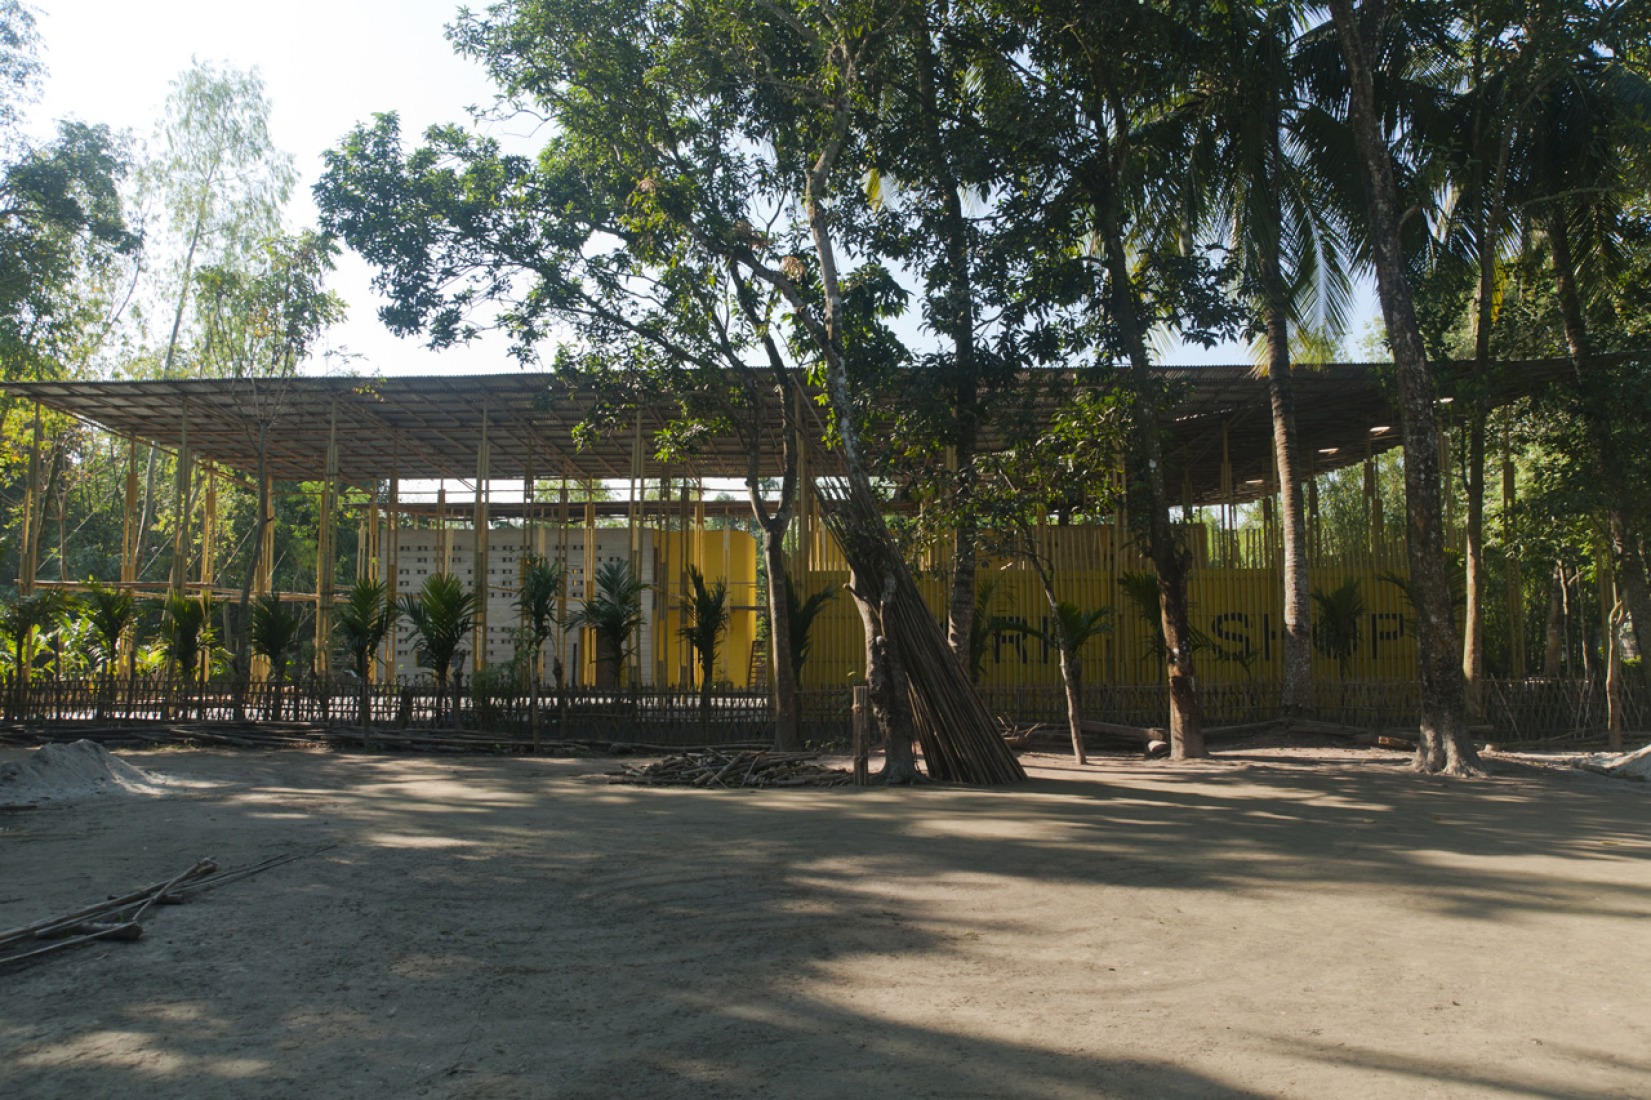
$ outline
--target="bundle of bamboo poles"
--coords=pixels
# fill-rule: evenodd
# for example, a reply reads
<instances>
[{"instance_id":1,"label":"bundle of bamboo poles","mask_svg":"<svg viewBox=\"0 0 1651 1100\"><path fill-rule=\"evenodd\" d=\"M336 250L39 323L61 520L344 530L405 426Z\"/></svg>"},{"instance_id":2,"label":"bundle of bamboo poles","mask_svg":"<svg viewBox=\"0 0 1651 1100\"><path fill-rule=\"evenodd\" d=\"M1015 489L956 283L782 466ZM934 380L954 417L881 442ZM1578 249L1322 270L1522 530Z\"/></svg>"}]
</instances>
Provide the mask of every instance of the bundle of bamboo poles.
<instances>
[{"instance_id":1,"label":"bundle of bamboo poles","mask_svg":"<svg viewBox=\"0 0 1651 1100\"><path fill-rule=\"evenodd\" d=\"M815 485L823 516L857 577L893 578L893 590L883 612L885 632L897 650L906 674L915 730L931 777L943 781L988 785L1023 782L1025 773L960 662L950 650L907 567L886 536L877 540L866 538L866 532L886 531L882 517L871 503L845 485L822 481Z\"/></svg>"},{"instance_id":2,"label":"bundle of bamboo poles","mask_svg":"<svg viewBox=\"0 0 1651 1100\"><path fill-rule=\"evenodd\" d=\"M832 787L851 784L853 776L847 771L819 764L815 753L779 753L762 751L732 752L706 751L677 754L641 767L626 767L609 775L609 783L710 788Z\"/></svg>"}]
</instances>

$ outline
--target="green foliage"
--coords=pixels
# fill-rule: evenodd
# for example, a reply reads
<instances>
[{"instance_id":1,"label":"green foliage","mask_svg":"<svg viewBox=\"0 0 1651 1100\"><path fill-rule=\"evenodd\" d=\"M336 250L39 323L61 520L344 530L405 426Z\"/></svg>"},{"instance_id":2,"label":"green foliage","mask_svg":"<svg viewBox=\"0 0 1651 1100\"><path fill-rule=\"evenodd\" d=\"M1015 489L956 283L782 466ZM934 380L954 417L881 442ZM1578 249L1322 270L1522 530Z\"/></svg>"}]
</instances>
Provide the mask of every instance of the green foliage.
<instances>
[{"instance_id":1,"label":"green foliage","mask_svg":"<svg viewBox=\"0 0 1651 1100\"><path fill-rule=\"evenodd\" d=\"M791 577L788 573L784 579L784 598L787 605L793 678L794 682L800 682L802 671L811 647L811 633L814 622L837 592L835 586L828 586L809 595L806 599L801 597Z\"/></svg>"},{"instance_id":2,"label":"green foliage","mask_svg":"<svg viewBox=\"0 0 1651 1100\"><path fill-rule=\"evenodd\" d=\"M1311 595L1318 612L1313 627L1313 644L1321 653L1336 660L1341 678L1347 679L1353 657L1359 645L1361 628L1367 608L1362 593L1360 580L1352 577L1329 593L1316 588Z\"/></svg>"},{"instance_id":3,"label":"green foliage","mask_svg":"<svg viewBox=\"0 0 1651 1100\"><path fill-rule=\"evenodd\" d=\"M107 673L113 669L122 637L135 625L138 617L138 606L131 591L93 584L80 596L79 603L90 630L89 641L92 655L99 669Z\"/></svg>"},{"instance_id":4,"label":"green foliage","mask_svg":"<svg viewBox=\"0 0 1651 1100\"><path fill-rule=\"evenodd\" d=\"M978 682L983 674L983 666L988 649L1002 634L1017 629L1017 621L1000 615L994 610L995 596L998 584L997 579L993 578L979 584L977 588L969 642L969 669L971 681Z\"/></svg>"},{"instance_id":5,"label":"green foliage","mask_svg":"<svg viewBox=\"0 0 1651 1100\"><path fill-rule=\"evenodd\" d=\"M529 556L522 561L517 604L527 623L527 648L535 663L539 652L558 626L559 603L565 592L567 570L564 562L547 560L536 556Z\"/></svg>"},{"instance_id":6,"label":"green foliage","mask_svg":"<svg viewBox=\"0 0 1651 1100\"><path fill-rule=\"evenodd\" d=\"M47 589L25 596L18 596L8 601L0 612L0 633L10 642L13 672L22 682L27 683L37 648L62 624L72 605L61 592Z\"/></svg>"},{"instance_id":7,"label":"green foliage","mask_svg":"<svg viewBox=\"0 0 1651 1100\"><path fill-rule=\"evenodd\" d=\"M357 578L344 600L334 611L332 627L335 637L351 660L357 674L364 683L367 679L369 662L396 622L396 609L390 602L385 585L368 577Z\"/></svg>"},{"instance_id":8,"label":"green foliage","mask_svg":"<svg viewBox=\"0 0 1651 1100\"><path fill-rule=\"evenodd\" d=\"M465 590L457 578L449 574L437 573L427 577L418 594L401 597L399 609L414 631L416 657L421 666L431 669L441 687L445 689L450 672L460 648L471 634L479 602L476 594Z\"/></svg>"},{"instance_id":9,"label":"green foliage","mask_svg":"<svg viewBox=\"0 0 1651 1100\"><path fill-rule=\"evenodd\" d=\"M210 598L174 590L164 599L163 608L164 643L173 675L187 684L194 682L198 675L203 656L209 656L216 643L212 628L213 607Z\"/></svg>"},{"instance_id":10,"label":"green foliage","mask_svg":"<svg viewBox=\"0 0 1651 1100\"><path fill-rule=\"evenodd\" d=\"M680 601L680 609L685 621L679 631L697 657L701 688L710 687L719 642L729 623L731 612L727 582L722 577L709 585L699 567L690 564L687 574L691 592Z\"/></svg>"},{"instance_id":11,"label":"green foliage","mask_svg":"<svg viewBox=\"0 0 1651 1100\"><path fill-rule=\"evenodd\" d=\"M277 684L284 682L291 659L297 650L308 618L302 608L282 601L278 592L255 597L250 606L250 642L253 652L268 660L272 677Z\"/></svg>"},{"instance_id":12,"label":"green foliage","mask_svg":"<svg viewBox=\"0 0 1651 1100\"><path fill-rule=\"evenodd\" d=\"M616 677L622 678L634 634L642 624L641 597L646 587L635 574L627 560L605 562L595 573L596 591L570 618L571 627L592 629L597 639L599 660L606 663Z\"/></svg>"},{"instance_id":13,"label":"green foliage","mask_svg":"<svg viewBox=\"0 0 1651 1100\"><path fill-rule=\"evenodd\" d=\"M1083 647L1095 638L1112 631L1112 607L1104 607L1086 611L1067 601L1058 601L1053 614L1043 625L1036 627L1017 621L1005 623L1004 630L1035 636L1063 654L1076 659Z\"/></svg>"}]
</instances>

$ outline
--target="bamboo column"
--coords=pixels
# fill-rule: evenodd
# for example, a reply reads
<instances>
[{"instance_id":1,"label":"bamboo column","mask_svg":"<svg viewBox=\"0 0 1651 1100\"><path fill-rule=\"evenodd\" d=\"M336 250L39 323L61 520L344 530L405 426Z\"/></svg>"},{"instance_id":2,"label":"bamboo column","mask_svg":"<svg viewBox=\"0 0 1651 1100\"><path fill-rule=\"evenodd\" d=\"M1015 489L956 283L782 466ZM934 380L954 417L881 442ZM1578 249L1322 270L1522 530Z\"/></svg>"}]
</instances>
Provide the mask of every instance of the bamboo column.
<instances>
[{"instance_id":1,"label":"bamboo column","mask_svg":"<svg viewBox=\"0 0 1651 1100\"><path fill-rule=\"evenodd\" d=\"M190 506L192 463L189 451L189 412L187 398L182 402L180 444L177 456L176 480L177 498L175 515L173 556L169 586L175 591L183 591L187 579L188 523L192 510Z\"/></svg>"},{"instance_id":2,"label":"bamboo column","mask_svg":"<svg viewBox=\"0 0 1651 1100\"><path fill-rule=\"evenodd\" d=\"M489 406L484 402L482 412L481 437L476 456L476 488L474 504L473 561L474 587L477 597L477 612L474 620L472 666L473 672L480 672L487 664L489 581L489 528L490 524L489 499L491 448L489 436Z\"/></svg>"},{"instance_id":3,"label":"bamboo column","mask_svg":"<svg viewBox=\"0 0 1651 1100\"><path fill-rule=\"evenodd\" d=\"M399 604L401 593L399 581L399 538L400 518L399 495L399 432L392 432L392 451L391 474L388 485L384 540L385 586L388 600L392 609L392 625L385 640L382 667L382 681L386 684L394 684L398 677L399 616L393 611Z\"/></svg>"},{"instance_id":4,"label":"bamboo column","mask_svg":"<svg viewBox=\"0 0 1651 1100\"><path fill-rule=\"evenodd\" d=\"M123 585L134 584L137 575L136 550L137 521L136 508L138 484L137 440L130 438L128 450L123 507L123 534L120 579Z\"/></svg>"},{"instance_id":5,"label":"bamboo column","mask_svg":"<svg viewBox=\"0 0 1651 1100\"><path fill-rule=\"evenodd\" d=\"M272 593L274 564L274 506L273 479L266 476L264 483L264 502L260 527L260 536L261 545L258 566L253 579L253 595L266 597ZM267 657L255 653L252 657L249 672L254 680L261 683L270 679L271 668Z\"/></svg>"},{"instance_id":6,"label":"bamboo column","mask_svg":"<svg viewBox=\"0 0 1651 1100\"><path fill-rule=\"evenodd\" d=\"M1513 678L1522 679L1527 675L1527 660L1520 557L1515 548L1517 532L1515 467L1512 460L1509 428L1510 419L1504 419L1502 430L1502 536L1508 629L1510 644L1510 673Z\"/></svg>"},{"instance_id":7,"label":"bamboo column","mask_svg":"<svg viewBox=\"0 0 1651 1100\"><path fill-rule=\"evenodd\" d=\"M339 473L339 455L337 443L337 398L331 403L325 477L322 485L318 536L315 635L315 667L318 675L330 674L332 616L336 582L336 536L337 480Z\"/></svg>"},{"instance_id":8,"label":"bamboo column","mask_svg":"<svg viewBox=\"0 0 1651 1100\"><path fill-rule=\"evenodd\" d=\"M206 487L201 533L202 539L199 578L205 594L215 582L215 551L214 542L218 500L217 482L218 478L216 466L210 464L205 467Z\"/></svg>"},{"instance_id":9,"label":"bamboo column","mask_svg":"<svg viewBox=\"0 0 1651 1100\"><path fill-rule=\"evenodd\" d=\"M584 561L584 600L587 605L596 594L595 575L597 559L596 534L596 506L594 498L596 487L595 481L586 480L585 485L586 499L584 513L583 557ZM580 665L589 670L594 677L595 657L593 646L594 631L588 625L581 631L581 654Z\"/></svg>"},{"instance_id":10,"label":"bamboo column","mask_svg":"<svg viewBox=\"0 0 1651 1100\"><path fill-rule=\"evenodd\" d=\"M437 530L437 558L439 565L439 571L443 574L452 574L452 568L450 558L450 537L447 517L445 480L438 486L435 519Z\"/></svg>"}]
</instances>

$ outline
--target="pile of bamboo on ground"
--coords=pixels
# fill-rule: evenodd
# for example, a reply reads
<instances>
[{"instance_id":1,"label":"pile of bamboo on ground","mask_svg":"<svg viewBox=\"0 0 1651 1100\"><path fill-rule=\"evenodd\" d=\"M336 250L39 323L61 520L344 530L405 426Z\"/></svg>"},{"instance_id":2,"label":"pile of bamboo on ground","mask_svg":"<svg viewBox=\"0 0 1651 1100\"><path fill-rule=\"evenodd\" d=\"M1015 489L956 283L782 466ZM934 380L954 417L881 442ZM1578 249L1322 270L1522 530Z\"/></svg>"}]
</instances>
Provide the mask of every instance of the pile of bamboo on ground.
<instances>
[{"instance_id":1,"label":"pile of bamboo on ground","mask_svg":"<svg viewBox=\"0 0 1651 1100\"><path fill-rule=\"evenodd\" d=\"M848 771L816 763L819 754L754 751L732 752L706 750L673 755L644 766L628 766L608 775L608 782L620 784L714 788L836 787L851 784L852 776Z\"/></svg>"}]
</instances>

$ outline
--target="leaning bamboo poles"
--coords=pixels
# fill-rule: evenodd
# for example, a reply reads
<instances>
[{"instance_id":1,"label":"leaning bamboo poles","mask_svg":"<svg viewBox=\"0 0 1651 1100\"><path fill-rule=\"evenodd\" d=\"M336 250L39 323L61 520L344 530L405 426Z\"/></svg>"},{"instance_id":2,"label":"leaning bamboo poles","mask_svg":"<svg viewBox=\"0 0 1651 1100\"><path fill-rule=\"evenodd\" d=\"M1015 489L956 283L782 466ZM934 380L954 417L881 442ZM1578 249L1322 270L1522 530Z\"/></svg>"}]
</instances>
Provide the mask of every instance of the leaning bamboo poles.
<instances>
[{"instance_id":1,"label":"leaning bamboo poles","mask_svg":"<svg viewBox=\"0 0 1651 1100\"><path fill-rule=\"evenodd\" d=\"M937 780L981 784L998 784L1024 781L1025 773L962 667L944 641L905 562L886 541L857 537L860 532L882 530L883 520L870 503L840 484L822 483L815 486L824 519L862 583L874 581L890 585L882 595L883 626L906 673L913 723L931 777Z\"/></svg>"}]
</instances>

